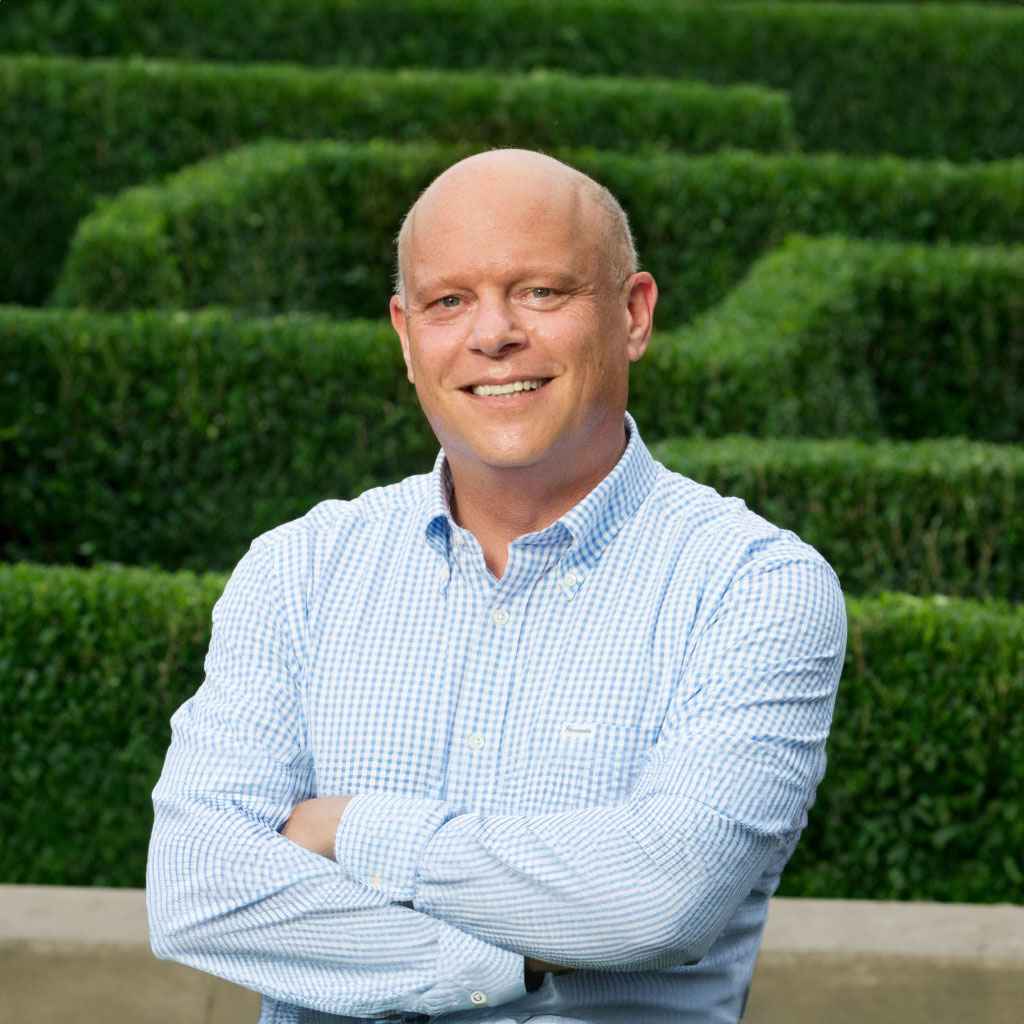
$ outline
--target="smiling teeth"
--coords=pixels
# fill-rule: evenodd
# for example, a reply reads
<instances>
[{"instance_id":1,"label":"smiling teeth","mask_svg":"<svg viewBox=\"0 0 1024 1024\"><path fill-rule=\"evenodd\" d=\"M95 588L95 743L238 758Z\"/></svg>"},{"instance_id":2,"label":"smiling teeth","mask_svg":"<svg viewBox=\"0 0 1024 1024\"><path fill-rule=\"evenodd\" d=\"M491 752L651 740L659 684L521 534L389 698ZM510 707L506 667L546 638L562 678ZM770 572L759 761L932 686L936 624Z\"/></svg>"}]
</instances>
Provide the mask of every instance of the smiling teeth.
<instances>
[{"instance_id":1,"label":"smiling teeth","mask_svg":"<svg viewBox=\"0 0 1024 1024\"><path fill-rule=\"evenodd\" d=\"M473 387L472 392L477 395L488 396L509 394L525 390L535 390L541 387L545 381L540 379L536 380L517 381L506 385L482 385Z\"/></svg>"}]
</instances>

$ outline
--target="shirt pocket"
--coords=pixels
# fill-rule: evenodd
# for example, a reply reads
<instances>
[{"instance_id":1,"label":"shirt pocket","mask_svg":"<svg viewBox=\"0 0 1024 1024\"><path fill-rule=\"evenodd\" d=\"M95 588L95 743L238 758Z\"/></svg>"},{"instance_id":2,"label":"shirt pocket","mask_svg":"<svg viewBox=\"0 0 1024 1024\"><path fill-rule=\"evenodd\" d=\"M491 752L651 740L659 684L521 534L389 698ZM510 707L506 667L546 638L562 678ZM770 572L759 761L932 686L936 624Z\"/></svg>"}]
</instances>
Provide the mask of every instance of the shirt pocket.
<instances>
[{"instance_id":1,"label":"shirt pocket","mask_svg":"<svg viewBox=\"0 0 1024 1024\"><path fill-rule=\"evenodd\" d=\"M521 776L524 787L520 796L538 810L555 811L597 806L621 801L627 797L646 762L649 752L656 742L657 730L629 723L573 719L552 723L544 729L540 743Z\"/></svg>"}]
</instances>

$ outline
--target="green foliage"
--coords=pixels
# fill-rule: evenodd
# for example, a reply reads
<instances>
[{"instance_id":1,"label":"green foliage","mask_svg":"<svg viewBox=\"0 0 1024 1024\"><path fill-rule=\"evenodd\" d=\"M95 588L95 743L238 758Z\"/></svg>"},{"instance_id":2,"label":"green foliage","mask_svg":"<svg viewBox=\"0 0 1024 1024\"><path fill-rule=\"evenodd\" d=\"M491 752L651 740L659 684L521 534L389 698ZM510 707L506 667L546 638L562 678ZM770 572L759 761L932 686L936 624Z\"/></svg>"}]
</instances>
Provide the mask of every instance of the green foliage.
<instances>
[{"instance_id":1,"label":"green foliage","mask_svg":"<svg viewBox=\"0 0 1024 1024\"><path fill-rule=\"evenodd\" d=\"M850 602L850 645L829 746L829 768L808 827L783 883L785 894L845 898L1007 901L1019 894L1022 874L1024 775L1024 615L1005 606L887 595L878 599ZM169 715L200 685L211 609L225 582L224 576L156 573L130 567L46 568L26 564L0 567L0 661L19 685L0 689L0 709L8 738L0 755L0 831L0 879L3 883L142 886L152 817L149 798L169 743Z\"/></svg>"},{"instance_id":2,"label":"green foliage","mask_svg":"<svg viewBox=\"0 0 1024 1024\"><path fill-rule=\"evenodd\" d=\"M95 560L201 570L231 567L257 533L302 514L324 497L349 497L383 481L430 470L438 449L406 380L397 340L384 324L337 324L302 316L244 322L223 311L190 316L144 313L116 317L4 309L0 311L0 365L5 366L5 388L0 391L1 442L2 559L90 564Z\"/></svg>"},{"instance_id":3,"label":"green foliage","mask_svg":"<svg viewBox=\"0 0 1024 1024\"><path fill-rule=\"evenodd\" d=\"M796 148L792 114L785 96L759 87L717 88L704 83L579 77L551 72L507 76L483 72L312 70L290 67L22 57L0 57L0 265L11 268L0 290L0 302L41 303L50 290L77 221L94 207L96 197L159 178L186 165L262 138L361 140L375 138L546 148L589 144L607 149L713 151L727 145L766 150Z\"/></svg>"},{"instance_id":4,"label":"green foliage","mask_svg":"<svg viewBox=\"0 0 1024 1024\"><path fill-rule=\"evenodd\" d=\"M81 222L54 298L55 303L110 310L148 307L191 308L220 303L260 314L307 308L342 317L380 317L390 286L394 235L408 206L438 172L479 147L368 144L264 142L184 170L160 185L132 188ZM631 216L642 260L663 285L658 324L679 325L722 298L742 277L756 257L795 231L911 240L993 242L1024 241L1024 161L972 167L898 160L727 152L704 156L654 155L644 158L580 149L558 154L612 189Z\"/></svg>"},{"instance_id":5,"label":"green foliage","mask_svg":"<svg viewBox=\"0 0 1024 1024\"><path fill-rule=\"evenodd\" d=\"M250 0L228 5L212 0L172 4L147 0L114 6L106 0L26 0L4 13L0 47L8 52L66 53L87 56L140 54L223 60L282 61L319 65L514 69L561 68L584 74L634 74L704 79L714 83L756 82L791 92L801 137L814 149L987 160L1024 153L1024 120L1018 116L1024 94L1024 11L1008 8L902 5L730 4L725 15L717 2L606 0L415 0Z\"/></svg>"},{"instance_id":6,"label":"green foliage","mask_svg":"<svg viewBox=\"0 0 1024 1024\"><path fill-rule=\"evenodd\" d=\"M859 6L869 4L885 4L890 6L894 4L931 6L945 4L954 4L960 6L975 5L984 6L1003 5L1014 6L1022 4L1024 0L761 0L761 2L773 2L789 4L810 4L829 5L849 3ZM749 3L751 0L718 0L719 3L735 3L740 4Z\"/></svg>"},{"instance_id":7,"label":"green foliage","mask_svg":"<svg viewBox=\"0 0 1024 1024\"><path fill-rule=\"evenodd\" d=\"M880 599L849 601L850 637L829 746L829 765L808 827L783 875L780 896L1018 903L1024 882L1024 619L1021 609L934 597L927 600L894 594Z\"/></svg>"},{"instance_id":8,"label":"green foliage","mask_svg":"<svg viewBox=\"0 0 1024 1024\"><path fill-rule=\"evenodd\" d=\"M1024 600L1024 448L1012 445L991 445L959 440L867 443L849 440L758 440L737 436L720 439L670 439L651 446L653 456L669 468L727 494L742 497L749 507L774 524L793 531L824 554L839 576L845 593L868 594L884 590Z\"/></svg>"},{"instance_id":9,"label":"green foliage","mask_svg":"<svg viewBox=\"0 0 1024 1024\"><path fill-rule=\"evenodd\" d=\"M153 823L150 796L170 740L169 716L203 678L203 660L209 639L211 607L226 583L223 577L155 574L136 568L108 568L90 573L68 568L41 569L30 565L0 566L0 664L3 668L0 707L6 737L0 748L0 876L5 882L71 885L143 886L148 835Z\"/></svg>"},{"instance_id":10,"label":"green foliage","mask_svg":"<svg viewBox=\"0 0 1024 1024\"><path fill-rule=\"evenodd\" d=\"M773 0L773 2L792 4L796 3L817 4L826 4L847 3L859 5L874 4L881 4L892 5L897 2L902 5L909 4L929 6L943 4L954 4L959 6L974 5L984 6L1003 5L1013 6L1023 4L1024 0ZM747 3L751 0L717 0L721 3L726 2ZM769 2L769 0L762 0L762 2Z\"/></svg>"},{"instance_id":11,"label":"green foliage","mask_svg":"<svg viewBox=\"0 0 1024 1024\"><path fill-rule=\"evenodd\" d=\"M739 288L669 344L655 337L645 358L634 367L632 411L644 422L656 424L659 436L746 434L760 436L916 438L961 436L1000 442L1024 441L1024 252L1022 248L938 246L792 237L785 246L760 260Z\"/></svg>"}]
</instances>

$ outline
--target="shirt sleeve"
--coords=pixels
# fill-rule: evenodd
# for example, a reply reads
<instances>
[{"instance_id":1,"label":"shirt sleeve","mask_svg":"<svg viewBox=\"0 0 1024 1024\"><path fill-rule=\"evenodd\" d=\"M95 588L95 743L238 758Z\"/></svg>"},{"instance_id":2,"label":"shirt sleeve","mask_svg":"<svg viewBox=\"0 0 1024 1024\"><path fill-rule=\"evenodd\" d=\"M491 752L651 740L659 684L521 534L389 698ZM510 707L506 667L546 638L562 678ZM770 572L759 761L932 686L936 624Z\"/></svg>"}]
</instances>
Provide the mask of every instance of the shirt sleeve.
<instances>
[{"instance_id":1,"label":"shirt sleeve","mask_svg":"<svg viewBox=\"0 0 1024 1024\"><path fill-rule=\"evenodd\" d=\"M350 802L335 839L338 862L354 879L379 874L383 891L412 898L414 907L488 941L565 966L603 970L650 970L701 960L766 868L793 848L825 770L825 750L846 643L846 610L836 576L824 560L800 557L753 564L734 580L690 647L657 742L627 801L588 809L533 816L439 813L436 802L406 800L399 805L389 795L363 794ZM389 846L381 841L397 823L401 842Z\"/></svg>"},{"instance_id":2,"label":"shirt sleeve","mask_svg":"<svg viewBox=\"0 0 1024 1024\"><path fill-rule=\"evenodd\" d=\"M407 1013L434 1015L507 1002L525 995L523 958L408 906L395 906L386 894L347 877L335 862L308 851L279 833L296 803L315 795L315 780L295 683L300 669L281 600L270 547L257 541L236 567L213 611L213 627L202 687L171 716L172 740L153 798L155 817L147 865L147 903L152 951L158 958L175 960L288 1003L343 1016L384 1017Z\"/></svg>"}]
</instances>

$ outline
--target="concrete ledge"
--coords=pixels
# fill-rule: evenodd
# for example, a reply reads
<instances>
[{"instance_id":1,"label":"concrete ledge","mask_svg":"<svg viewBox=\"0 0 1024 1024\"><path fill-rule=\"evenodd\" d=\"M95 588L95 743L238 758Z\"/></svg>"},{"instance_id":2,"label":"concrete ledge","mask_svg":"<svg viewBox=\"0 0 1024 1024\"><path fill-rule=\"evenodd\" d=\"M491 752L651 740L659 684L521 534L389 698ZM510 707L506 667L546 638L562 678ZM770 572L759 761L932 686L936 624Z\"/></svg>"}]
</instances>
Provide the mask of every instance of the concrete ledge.
<instances>
[{"instance_id":1,"label":"concrete ledge","mask_svg":"<svg viewBox=\"0 0 1024 1024\"><path fill-rule=\"evenodd\" d=\"M761 951L744 1024L779 1024L823 1022L830 1024L1017 1024L1024 1020L1024 906L774 899L771 903Z\"/></svg>"},{"instance_id":2,"label":"concrete ledge","mask_svg":"<svg viewBox=\"0 0 1024 1024\"><path fill-rule=\"evenodd\" d=\"M1020 1024L1024 1013L1024 907L846 901L774 899L744 1024L865 1024ZM157 1024L255 1024L259 1014L259 995L189 968L155 959L149 950L144 893L140 890L0 885L0 1024L65 1024L107 1019Z\"/></svg>"},{"instance_id":3,"label":"concrete ledge","mask_svg":"<svg viewBox=\"0 0 1024 1024\"><path fill-rule=\"evenodd\" d=\"M89 1024L108 1021L136 1024L255 1024L259 1017L260 995L189 967L157 959L150 952L144 890L39 886L0 886L0 1024Z\"/></svg>"}]
</instances>

